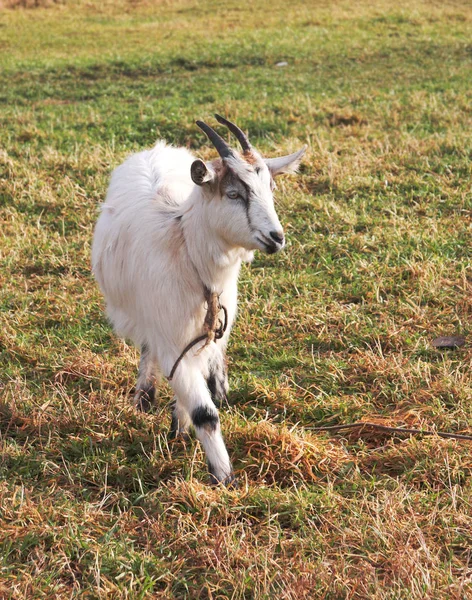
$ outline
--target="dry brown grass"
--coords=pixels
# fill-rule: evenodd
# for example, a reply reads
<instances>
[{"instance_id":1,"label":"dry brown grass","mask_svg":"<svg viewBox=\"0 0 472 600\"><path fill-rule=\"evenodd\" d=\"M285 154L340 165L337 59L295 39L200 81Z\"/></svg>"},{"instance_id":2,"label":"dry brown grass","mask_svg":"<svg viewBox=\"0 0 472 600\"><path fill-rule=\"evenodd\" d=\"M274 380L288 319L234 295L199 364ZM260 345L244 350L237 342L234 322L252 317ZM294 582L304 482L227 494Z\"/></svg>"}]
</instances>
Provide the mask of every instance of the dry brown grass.
<instances>
[{"instance_id":1,"label":"dry brown grass","mask_svg":"<svg viewBox=\"0 0 472 600\"><path fill-rule=\"evenodd\" d=\"M470 327L472 278L470 272L471 185L470 8L467 2L385 2L286 3L123 2L82 2L1 12L0 143L0 598L20 600L46 598L246 598L410 600L472 598L471 444L435 438L400 438L373 431L333 434L313 432L315 426L364 420L395 426L470 432L472 403ZM150 145L157 135L192 148L205 158L214 158L192 122L215 112L226 113L248 130L256 145L269 155L293 151L303 142L310 146L300 177L281 180L276 204L290 241L284 253L271 258L258 257L241 275L240 311L230 346L231 395L222 415L223 429L239 475L239 490L208 488L203 454L194 441L168 443L170 390L163 387L155 415L136 414L129 401L138 358L136 350L113 336L103 316L102 300L88 269L92 228L112 168L130 152ZM435 336L461 333L468 338L463 349L439 352L430 345Z\"/></svg>"}]
</instances>

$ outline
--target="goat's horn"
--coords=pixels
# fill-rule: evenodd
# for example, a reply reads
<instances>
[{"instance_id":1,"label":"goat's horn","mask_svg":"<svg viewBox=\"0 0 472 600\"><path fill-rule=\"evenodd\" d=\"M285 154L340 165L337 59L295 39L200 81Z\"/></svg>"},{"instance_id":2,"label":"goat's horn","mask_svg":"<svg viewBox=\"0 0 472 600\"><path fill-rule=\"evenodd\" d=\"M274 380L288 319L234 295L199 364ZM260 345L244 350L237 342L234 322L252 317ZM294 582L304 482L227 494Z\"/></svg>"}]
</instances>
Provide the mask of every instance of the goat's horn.
<instances>
[{"instance_id":1,"label":"goat's horn","mask_svg":"<svg viewBox=\"0 0 472 600\"><path fill-rule=\"evenodd\" d=\"M250 152L252 149L251 145L247 137L243 131L236 125L223 117L215 113L215 117L219 123L226 126L236 137L241 145L243 152Z\"/></svg>"},{"instance_id":2,"label":"goat's horn","mask_svg":"<svg viewBox=\"0 0 472 600\"><path fill-rule=\"evenodd\" d=\"M215 147L219 154L223 159L234 155L233 151L225 141L221 138L217 132L205 123L201 121L197 120L196 123L205 133L209 139Z\"/></svg>"}]
</instances>

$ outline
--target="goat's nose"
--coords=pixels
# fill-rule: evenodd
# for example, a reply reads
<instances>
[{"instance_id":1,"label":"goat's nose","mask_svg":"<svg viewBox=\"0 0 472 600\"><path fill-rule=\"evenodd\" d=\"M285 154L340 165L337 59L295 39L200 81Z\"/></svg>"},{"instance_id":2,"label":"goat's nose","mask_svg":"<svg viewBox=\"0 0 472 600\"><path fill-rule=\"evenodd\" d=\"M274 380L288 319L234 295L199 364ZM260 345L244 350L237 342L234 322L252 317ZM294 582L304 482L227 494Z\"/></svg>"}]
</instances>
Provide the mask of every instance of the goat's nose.
<instances>
[{"instance_id":1,"label":"goat's nose","mask_svg":"<svg viewBox=\"0 0 472 600\"><path fill-rule=\"evenodd\" d=\"M281 231L271 231L270 234L271 238L276 242L282 244L284 241L284 233Z\"/></svg>"}]
</instances>

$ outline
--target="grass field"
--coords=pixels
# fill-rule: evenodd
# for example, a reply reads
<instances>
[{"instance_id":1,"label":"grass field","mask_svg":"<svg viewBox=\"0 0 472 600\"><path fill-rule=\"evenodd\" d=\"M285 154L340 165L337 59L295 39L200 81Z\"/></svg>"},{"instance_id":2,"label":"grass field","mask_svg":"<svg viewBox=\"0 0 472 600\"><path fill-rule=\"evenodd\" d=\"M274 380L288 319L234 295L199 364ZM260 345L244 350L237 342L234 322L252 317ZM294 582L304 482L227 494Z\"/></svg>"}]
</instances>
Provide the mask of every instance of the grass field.
<instances>
[{"instance_id":1,"label":"grass field","mask_svg":"<svg viewBox=\"0 0 472 600\"><path fill-rule=\"evenodd\" d=\"M472 432L472 358L470 341L462 349L440 352L430 344L438 335L469 334L472 311L472 272L470 268L472 121L472 7L469 1L285 1L147 0L36 2L8 0L0 11L0 362L0 599L78 598L337 599L472 599L472 443L429 437L396 437L382 433L323 434L312 431L316 426L363 421L454 432ZM240 284L240 312L229 346L231 394L222 415L223 432L242 486L236 491L208 487L203 454L196 442L168 444L170 392L163 388L156 415L137 414L129 404L139 356L134 348L114 337L103 314L103 301L90 273L90 243L98 204L103 198L111 170L131 152L152 145L158 137L187 146L206 159L216 154L193 122L198 117L213 123L212 113L224 113L248 131L255 145L269 157L310 145L300 176L287 177L278 188L277 210L288 236L287 249L275 256L257 255L252 265L244 267Z\"/></svg>"}]
</instances>

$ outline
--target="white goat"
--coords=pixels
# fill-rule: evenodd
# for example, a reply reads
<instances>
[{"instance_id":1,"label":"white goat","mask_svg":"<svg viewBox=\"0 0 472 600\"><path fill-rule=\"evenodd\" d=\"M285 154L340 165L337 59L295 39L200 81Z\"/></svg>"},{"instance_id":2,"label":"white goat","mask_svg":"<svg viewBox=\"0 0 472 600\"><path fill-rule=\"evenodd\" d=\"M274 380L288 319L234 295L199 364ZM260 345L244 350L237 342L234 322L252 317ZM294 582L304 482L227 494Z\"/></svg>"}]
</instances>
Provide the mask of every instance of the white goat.
<instances>
[{"instance_id":1,"label":"white goat","mask_svg":"<svg viewBox=\"0 0 472 600\"><path fill-rule=\"evenodd\" d=\"M225 358L225 350L237 307L237 283L241 262L251 260L255 249L270 253L278 252L285 244L283 232L273 204L274 176L296 170L306 148L285 157L265 159L253 149L244 133L234 124L217 115L217 120L233 132L241 143L243 154L236 152L207 124L197 121L220 155L219 159L205 163L183 148L174 148L161 141L154 148L131 156L113 172L106 199L95 229L92 253L93 271L106 300L108 316L118 334L131 340L142 350L134 404L147 411L154 402L156 385L163 373L169 380L175 395L170 435L185 434L192 423L205 451L212 482L231 484L234 480L231 463L221 433L218 412L214 404L225 399L228 388ZM187 348L199 336L199 342Z\"/></svg>"}]
</instances>

